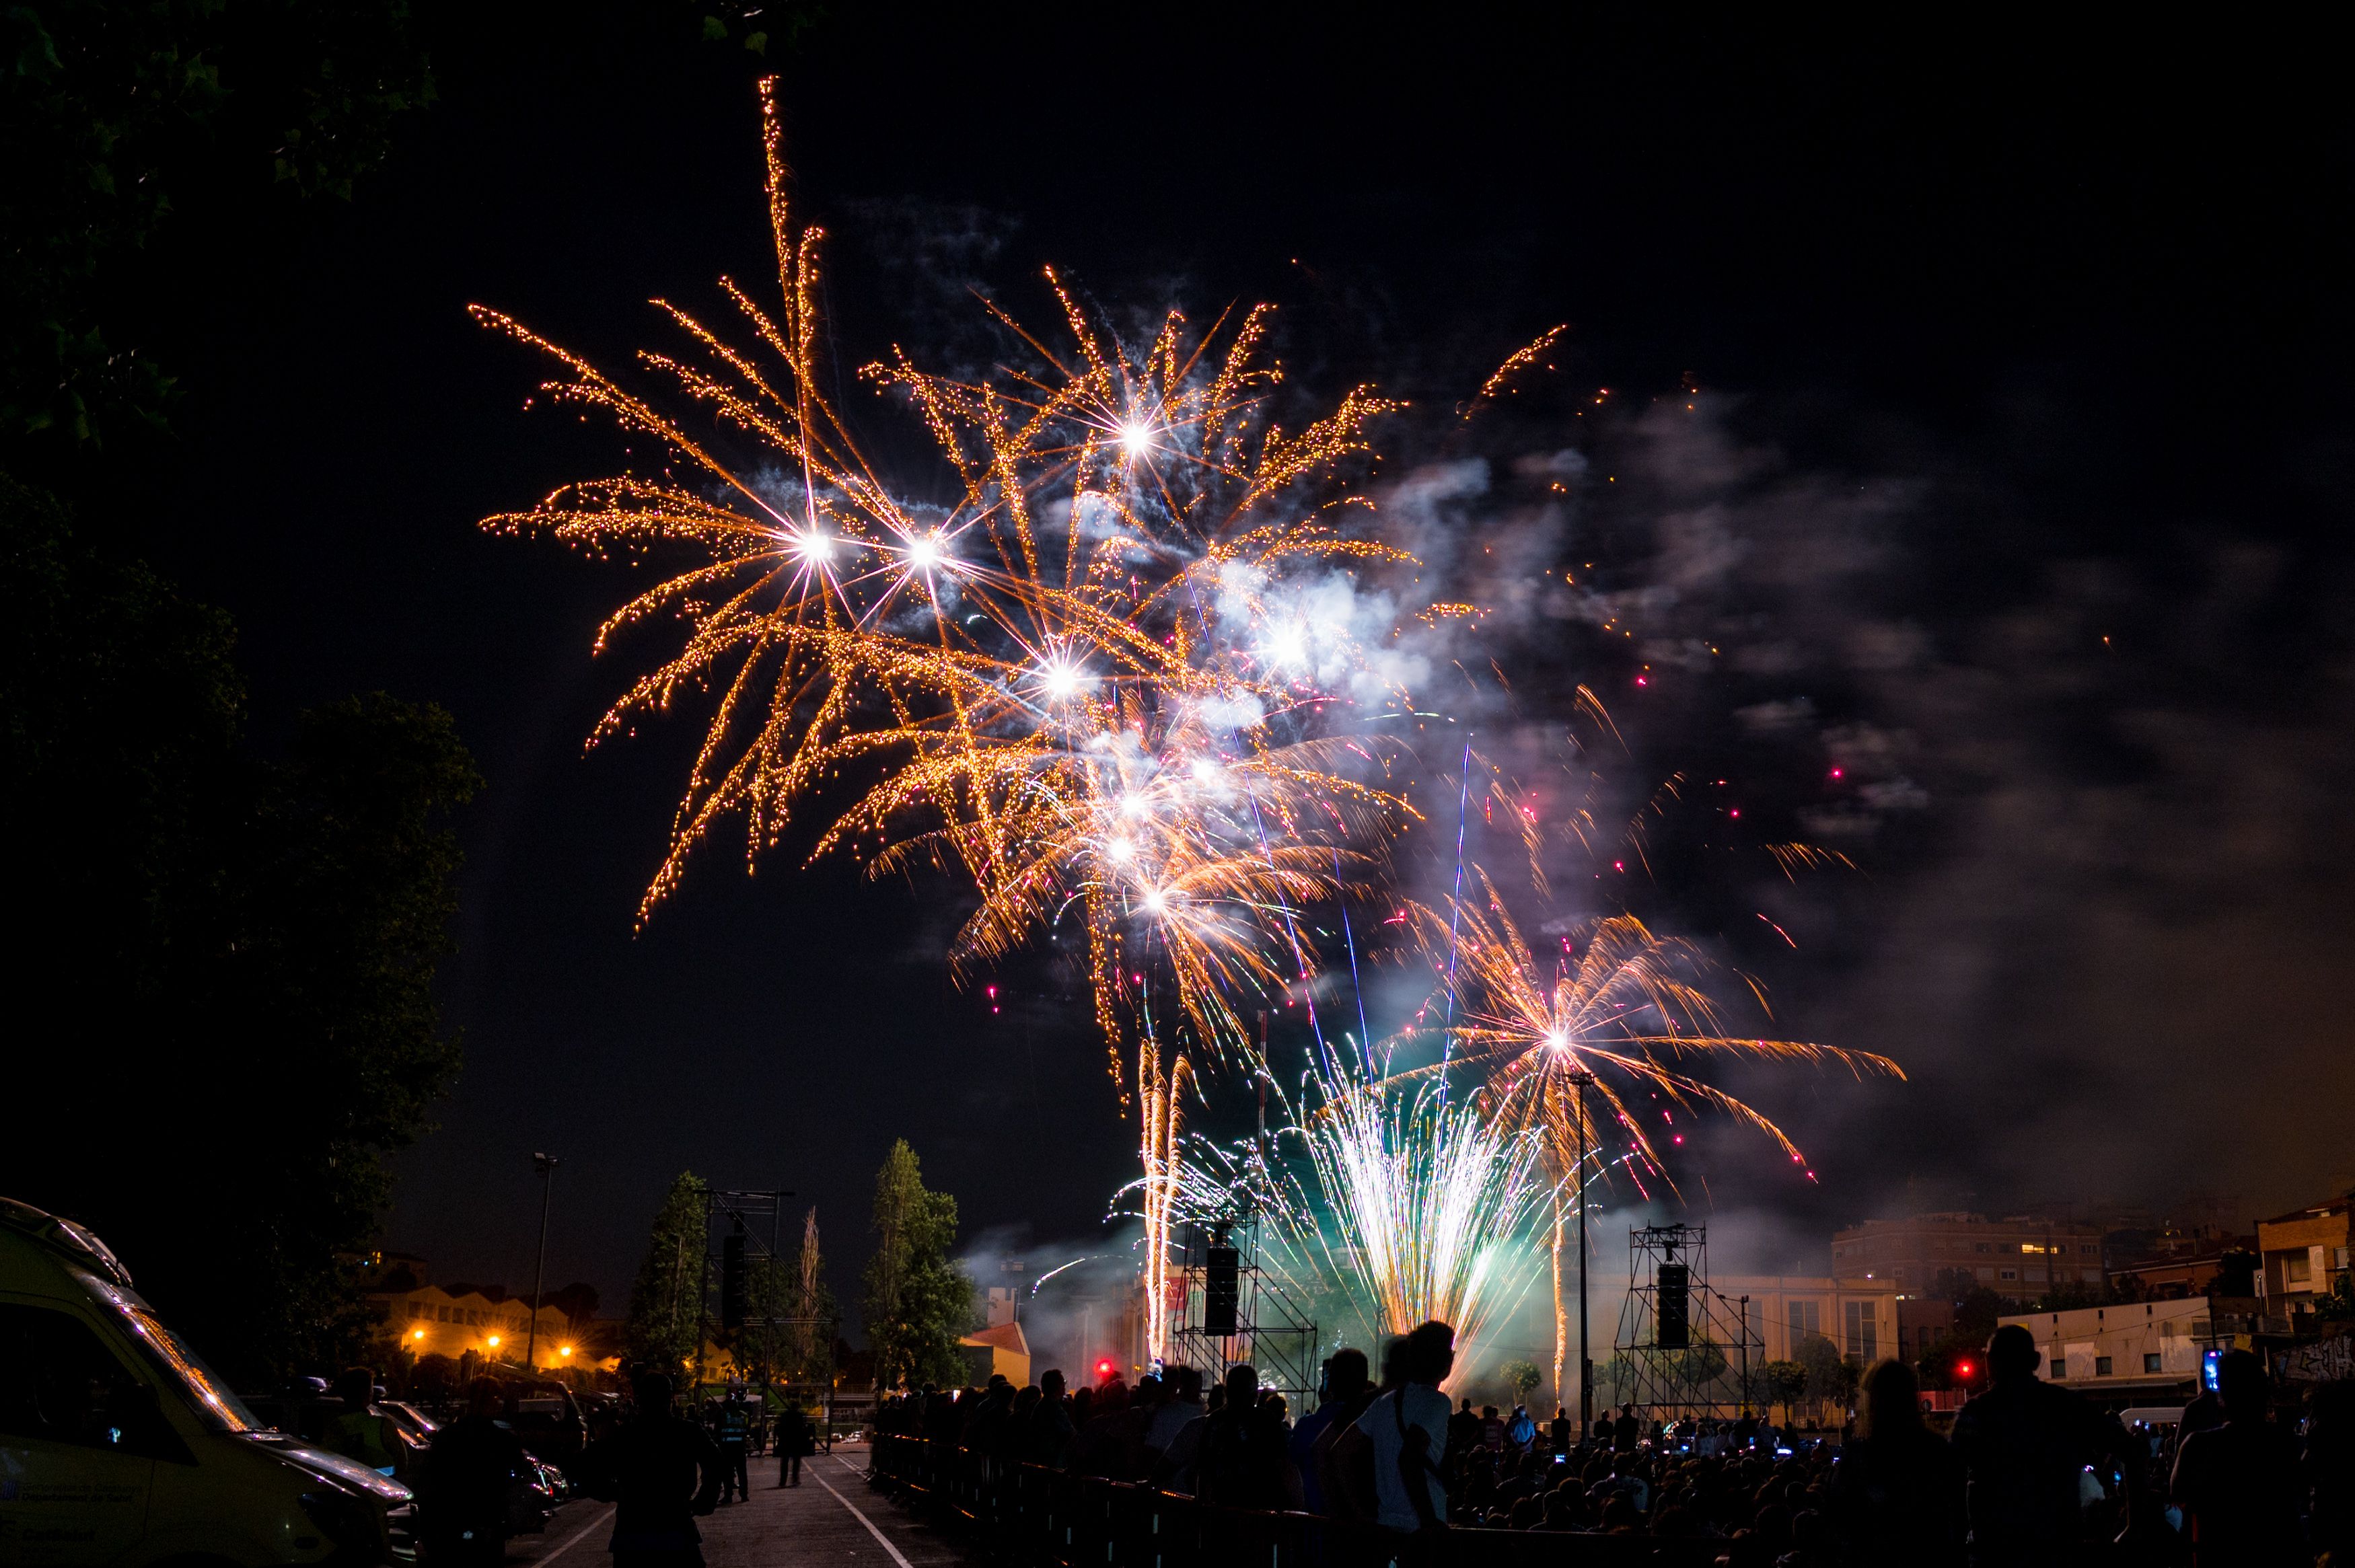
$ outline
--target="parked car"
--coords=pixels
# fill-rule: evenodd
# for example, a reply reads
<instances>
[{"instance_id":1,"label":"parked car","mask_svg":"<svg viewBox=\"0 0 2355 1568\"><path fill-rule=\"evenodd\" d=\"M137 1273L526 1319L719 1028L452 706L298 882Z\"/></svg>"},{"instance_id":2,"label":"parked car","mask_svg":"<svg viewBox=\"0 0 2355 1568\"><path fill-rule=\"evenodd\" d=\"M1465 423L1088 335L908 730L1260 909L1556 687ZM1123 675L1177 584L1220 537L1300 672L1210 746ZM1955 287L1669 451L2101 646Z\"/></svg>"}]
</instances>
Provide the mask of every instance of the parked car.
<instances>
[{"instance_id":1,"label":"parked car","mask_svg":"<svg viewBox=\"0 0 2355 1568\"><path fill-rule=\"evenodd\" d=\"M129 1271L90 1231L29 1205L0 1198L0 1562L27 1568L140 1568L171 1560L259 1564L380 1563L391 1559L396 1522L404 1523L411 1494L398 1481L267 1425L221 1383L133 1290Z\"/></svg>"},{"instance_id":2,"label":"parked car","mask_svg":"<svg viewBox=\"0 0 2355 1568\"><path fill-rule=\"evenodd\" d=\"M575 1460L587 1442L587 1420L570 1390L558 1383L538 1383L515 1385L509 1394L505 1418L530 1454L546 1462L560 1465Z\"/></svg>"}]
</instances>

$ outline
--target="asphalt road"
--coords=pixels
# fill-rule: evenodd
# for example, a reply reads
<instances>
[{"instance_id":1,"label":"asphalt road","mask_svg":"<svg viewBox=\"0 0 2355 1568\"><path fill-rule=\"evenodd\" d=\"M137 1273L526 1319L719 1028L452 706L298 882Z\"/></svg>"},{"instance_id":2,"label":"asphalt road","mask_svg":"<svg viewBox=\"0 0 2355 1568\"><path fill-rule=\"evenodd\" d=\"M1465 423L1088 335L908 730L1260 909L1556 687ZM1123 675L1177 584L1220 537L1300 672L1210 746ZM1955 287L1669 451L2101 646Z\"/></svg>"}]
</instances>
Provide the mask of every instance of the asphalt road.
<instances>
[{"instance_id":1,"label":"asphalt road","mask_svg":"<svg viewBox=\"0 0 2355 1568\"><path fill-rule=\"evenodd\" d=\"M752 1460L753 1495L749 1502L726 1504L700 1522L707 1568L941 1568L966 1562L962 1552L928 1529L910 1520L866 1487L866 1446L837 1444L835 1453L804 1460L800 1487L779 1489L774 1458ZM567 1504L551 1519L545 1533L511 1540L506 1561L511 1564L544 1564L558 1568L603 1568L612 1520L612 1505L585 1500Z\"/></svg>"}]
</instances>

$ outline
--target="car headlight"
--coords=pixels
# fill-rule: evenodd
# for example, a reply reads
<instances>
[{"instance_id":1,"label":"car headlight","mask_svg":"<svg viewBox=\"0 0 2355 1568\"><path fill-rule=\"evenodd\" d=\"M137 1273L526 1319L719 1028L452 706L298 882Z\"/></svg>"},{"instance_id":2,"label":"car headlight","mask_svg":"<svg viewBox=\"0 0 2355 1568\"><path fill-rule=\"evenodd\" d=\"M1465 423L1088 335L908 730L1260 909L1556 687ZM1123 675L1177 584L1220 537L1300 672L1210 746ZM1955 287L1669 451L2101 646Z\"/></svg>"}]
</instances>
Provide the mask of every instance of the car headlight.
<instances>
[{"instance_id":1,"label":"car headlight","mask_svg":"<svg viewBox=\"0 0 2355 1568\"><path fill-rule=\"evenodd\" d=\"M304 1513L329 1541L345 1549L372 1550L379 1544L378 1523L372 1510L360 1499L339 1490L320 1489L301 1493L298 1499Z\"/></svg>"}]
</instances>

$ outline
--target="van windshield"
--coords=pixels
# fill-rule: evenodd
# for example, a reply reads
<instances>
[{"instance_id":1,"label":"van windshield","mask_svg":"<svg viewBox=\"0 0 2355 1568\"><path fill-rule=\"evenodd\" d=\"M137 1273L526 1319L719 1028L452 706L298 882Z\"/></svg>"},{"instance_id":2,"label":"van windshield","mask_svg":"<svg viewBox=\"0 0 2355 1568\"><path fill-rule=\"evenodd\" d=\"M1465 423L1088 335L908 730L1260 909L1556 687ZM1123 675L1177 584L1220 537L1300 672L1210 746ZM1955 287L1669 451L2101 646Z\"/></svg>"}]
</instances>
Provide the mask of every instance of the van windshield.
<instances>
[{"instance_id":1,"label":"van windshield","mask_svg":"<svg viewBox=\"0 0 2355 1568\"><path fill-rule=\"evenodd\" d=\"M138 1298L88 1276L83 1277L91 1290L120 1314L152 1369L180 1389L207 1425L218 1432L249 1432L261 1430L263 1425L203 1361Z\"/></svg>"}]
</instances>

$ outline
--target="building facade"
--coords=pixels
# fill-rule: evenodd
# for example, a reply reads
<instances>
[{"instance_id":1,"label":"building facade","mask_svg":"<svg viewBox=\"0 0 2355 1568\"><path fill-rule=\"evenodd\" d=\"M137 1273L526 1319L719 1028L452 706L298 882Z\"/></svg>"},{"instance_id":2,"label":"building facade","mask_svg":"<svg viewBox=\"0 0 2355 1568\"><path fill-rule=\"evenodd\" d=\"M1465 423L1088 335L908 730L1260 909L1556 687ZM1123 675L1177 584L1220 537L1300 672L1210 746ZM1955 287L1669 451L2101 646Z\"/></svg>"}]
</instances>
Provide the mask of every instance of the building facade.
<instances>
[{"instance_id":1,"label":"building facade","mask_svg":"<svg viewBox=\"0 0 2355 1568\"><path fill-rule=\"evenodd\" d=\"M2341 1197L2257 1223L2257 1245L2260 1260L2258 1289L2266 1301L2268 1312L2295 1314L2309 1310L2318 1298L2328 1295L2350 1274L2350 1199Z\"/></svg>"},{"instance_id":2,"label":"building facade","mask_svg":"<svg viewBox=\"0 0 2355 1568\"><path fill-rule=\"evenodd\" d=\"M1966 1274L1981 1286L2005 1295L2029 1296L2059 1285L2099 1287L2105 1281L2101 1228L2024 1214L1991 1220L1977 1213L1945 1213L1896 1220L1867 1221L1834 1234L1831 1273L1845 1286L1881 1284L1912 1296L1930 1293L1947 1271Z\"/></svg>"},{"instance_id":3,"label":"building facade","mask_svg":"<svg viewBox=\"0 0 2355 1568\"><path fill-rule=\"evenodd\" d=\"M1748 1298L1747 1315L1753 1354L1766 1360L1797 1360L1800 1344L1810 1335L1829 1339L1846 1357L1867 1363L1900 1354L1898 1294L1893 1287L1876 1282L1849 1283L1821 1277L1711 1276L1711 1295L1723 1298L1710 1307L1712 1330L1731 1342L1733 1335L1723 1335L1723 1328L1737 1326L1742 1317L1742 1298Z\"/></svg>"},{"instance_id":4,"label":"building facade","mask_svg":"<svg viewBox=\"0 0 2355 1568\"><path fill-rule=\"evenodd\" d=\"M2158 1404L2184 1403L2196 1394L2201 1360L2211 1334L2211 1308L2204 1299L2157 1301L2001 1317L1999 1324L2024 1326L2035 1338L2045 1361L2040 1373L2045 1380L2107 1400Z\"/></svg>"},{"instance_id":5,"label":"building facade","mask_svg":"<svg viewBox=\"0 0 2355 1568\"><path fill-rule=\"evenodd\" d=\"M371 1292L369 1298L402 1348L416 1355L437 1354L457 1359L471 1351L485 1361L521 1365L528 1348L535 1367L564 1368L581 1361L589 1352L572 1342L570 1323L562 1310L545 1304L538 1308L537 1336L533 1335L533 1312L521 1299L495 1300L474 1289L455 1295L438 1286L421 1286L408 1290Z\"/></svg>"}]
</instances>

